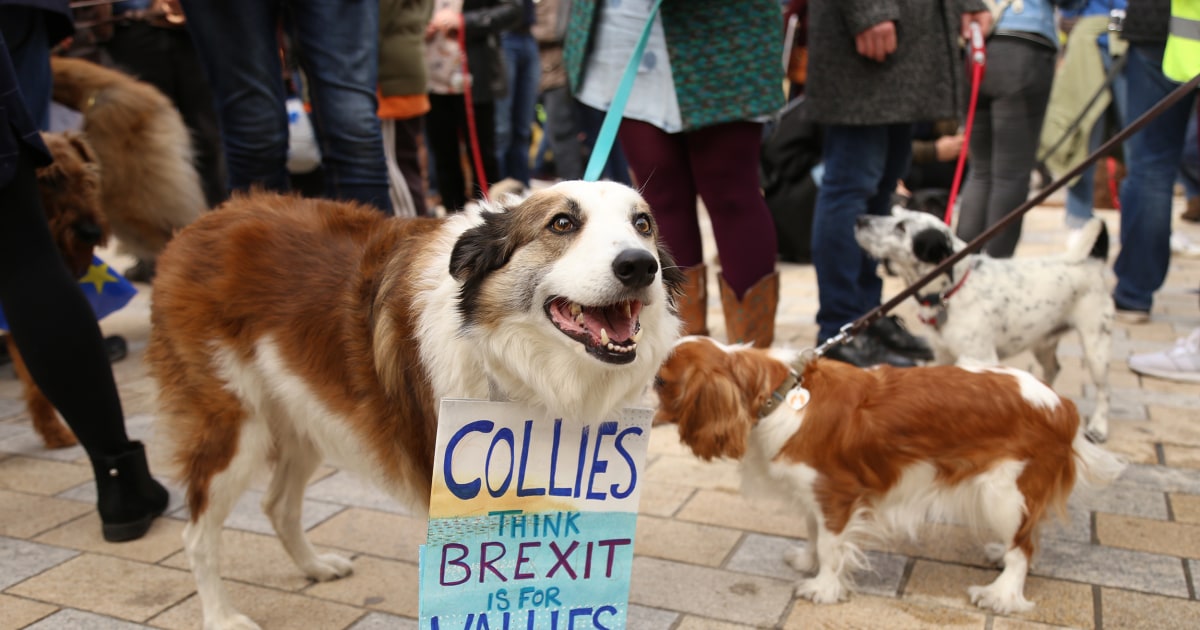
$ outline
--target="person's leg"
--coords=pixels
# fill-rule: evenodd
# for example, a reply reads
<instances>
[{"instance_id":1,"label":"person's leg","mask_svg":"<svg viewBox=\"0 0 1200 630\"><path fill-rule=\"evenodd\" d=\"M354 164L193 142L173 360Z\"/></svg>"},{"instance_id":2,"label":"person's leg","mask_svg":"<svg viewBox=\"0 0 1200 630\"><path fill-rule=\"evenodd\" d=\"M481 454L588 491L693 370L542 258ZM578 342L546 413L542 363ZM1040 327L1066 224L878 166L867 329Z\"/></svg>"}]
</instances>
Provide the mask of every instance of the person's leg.
<instances>
[{"instance_id":1,"label":"person's leg","mask_svg":"<svg viewBox=\"0 0 1200 630\"><path fill-rule=\"evenodd\" d=\"M1069 229L1079 229L1093 216L1094 204L1093 194L1095 163L1083 171L1076 182L1068 187L1065 223ZM1089 154L1099 147L1103 140L1105 133L1104 122L1102 118L1094 127L1089 136L1088 148Z\"/></svg>"},{"instance_id":2,"label":"person's leg","mask_svg":"<svg viewBox=\"0 0 1200 630\"><path fill-rule=\"evenodd\" d=\"M420 165L420 145L423 140L423 116L395 120L393 141L395 159L412 197L416 216L426 216L428 213L426 201L426 188Z\"/></svg>"},{"instance_id":3,"label":"person's leg","mask_svg":"<svg viewBox=\"0 0 1200 630\"><path fill-rule=\"evenodd\" d=\"M686 134L686 149L694 184L710 217L721 262L721 274L739 298L760 279L776 271L777 243L774 222L759 187L758 160L763 125L752 122L733 122L706 127Z\"/></svg>"},{"instance_id":4,"label":"person's leg","mask_svg":"<svg viewBox=\"0 0 1200 630\"><path fill-rule=\"evenodd\" d=\"M508 163L509 148L513 141L513 123L514 113L513 106L515 98L518 67L520 60L520 45L518 36L505 31L500 37L501 52L506 70L507 88L505 95L496 99L494 106L495 114L495 140L498 174L501 178L514 176Z\"/></svg>"},{"instance_id":5,"label":"person's leg","mask_svg":"<svg viewBox=\"0 0 1200 630\"><path fill-rule=\"evenodd\" d=\"M536 105L541 74L541 68L537 42L531 35L523 34L515 36L517 64L510 67L511 132L507 148L497 141L498 150L504 153L502 160L506 163L501 169L506 177L513 177L528 186L530 181L529 152L532 141L532 125L536 110ZM497 140L501 133L496 132ZM501 117L497 113L497 121Z\"/></svg>"},{"instance_id":6,"label":"person's leg","mask_svg":"<svg viewBox=\"0 0 1200 630\"><path fill-rule=\"evenodd\" d=\"M1181 158L1187 121L1195 102L1194 93L1172 105L1130 138L1125 144L1127 174L1120 189L1121 249L1113 268L1118 280L1113 296L1119 310L1149 312L1153 303L1153 295L1161 286L1166 275L1170 259L1171 209L1174 184ZM1130 45L1126 67L1128 119L1135 120L1178 86L1161 74L1162 47Z\"/></svg>"},{"instance_id":7,"label":"person's leg","mask_svg":"<svg viewBox=\"0 0 1200 630\"><path fill-rule=\"evenodd\" d=\"M574 100L566 85L543 92L543 104L546 111L545 133L549 140L554 153L554 163L557 177L564 180L582 179L584 171L582 148L580 140L580 130Z\"/></svg>"},{"instance_id":8,"label":"person's leg","mask_svg":"<svg viewBox=\"0 0 1200 630\"><path fill-rule=\"evenodd\" d=\"M1002 66L988 69L996 79L991 103L992 155L990 193L987 199L985 229L997 224L1028 199L1030 175L1033 169L1043 120L1049 98L1055 66L1055 51L1049 47L1015 38L1006 38L1002 43L993 45ZM1007 258L1012 256L1020 239L1022 220L1018 218L984 244L983 251L996 258Z\"/></svg>"},{"instance_id":9,"label":"person's leg","mask_svg":"<svg viewBox=\"0 0 1200 630\"><path fill-rule=\"evenodd\" d=\"M333 198L354 200L371 205L390 215L392 211L380 121L377 116L378 46L379 3L371 0L307 0L291 4L300 62L306 76L313 107L314 128L320 140L327 195Z\"/></svg>"},{"instance_id":10,"label":"person's leg","mask_svg":"<svg viewBox=\"0 0 1200 630\"><path fill-rule=\"evenodd\" d=\"M442 204L447 212L455 212L461 210L467 201L465 190L465 179L460 160L459 140L460 120L465 119L464 99L459 95L430 94L431 109L427 114L426 133L433 160L438 193L441 195Z\"/></svg>"},{"instance_id":11,"label":"person's leg","mask_svg":"<svg viewBox=\"0 0 1200 630\"><path fill-rule=\"evenodd\" d=\"M894 124L885 126L885 146L879 147L883 152L883 169L874 194L868 199L866 209L869 214L882 216L890 214L892 206L892 197L898 181L904 174L911 162L912 152L912 124ZM855 242L855 252L862 256L857 283L860 302L859 309L861 315L880 305L882 294L882 281L876 270L877 262L860 249Z\"/></svg>"},{"instance_id":12,"label":"person's leg","mask_svg":"<svg viewBox=\"0 0 1200 630\"><path fill-rule=\"evenodd\" d=\"M281 191L289 190L288 172L286 168L288 128L284 89L276 29L280 14L278 3L267 0L181 0L187 19L187 25L211 88L220 125L228 172L228 186L231 191L245 191L255 187Z\"/></svg>"},{"instance_id":13,"label":"person's leg","mask_svg":"<svg viewBox=\"0 0 1200 630\"><path fill-rule=\"evenodd\" d=\"M49 126L49 113L52 90L52 75L49 63L50 44L42 9L22 6L0 6L0 24L27 110L39 129L46 130Z\"/></svg>"},{"instance_id":14,"label":"person's leg","mask_svg":"<svg viewBox=\"0 0 1200 630\"><path fill-rule=\"evenodd\" d=\"M99 507L105 539L115 542L141 537L167 505L167 491L150 477L141 444L129 440L125 430L123 412L99 326L90 307L55 246L41 204L33 161L27 149L21 149L13 179L0 187L0 300L12 337L34 381L67 422L91 460L96 477Z\"/></svg>"},{"instance_id":15,"label":"person's leg","mask_svg":"<svg viewBox=\"0 0 1200 630\"><path fill-rule=\"evenodd\" d=\"M867 258L855 240L853 231L857 217L867 212L870 201L879 194L887 167L889 134L889 126L851 126L834 125L826 127L821 150L824 170L817 197L813 220L812 261L816 272L820 303L816 319L819 327L818 342L837 334L840 328L863 314L864 295L878 290L862 286L863 278L874 273L874 262Z\"/></svg>"},{"instance_id":16,"label":"person's leg","mask_svg":"<svg viewBox=\"0 0 1200 630\"><path fill-rule=\"evenodd\" d=\"M986 216L988 201L991 195L991 185L993 174L993 121L991 84L994 80L989 81L993 74L991 67L999 62L992 60L981 84L968 151L969 167L965 180L962 186L957 214L956 235L969 242L986 229Z\"/></svg>"},{"instance_id":17,"label":"person's leg","mask_svg":"<svg viewBox=\"0 0 1200 630\"><path fill-rule=\"evenodd\" d=\"M622 119L619 132L620 145L632 148L629 153L631 166L641 186L643 196L649 204L659 228L660 235L679 267L686 269L703 263L702 239L697 212L697 191L689 160L686 140L682 134L670 134L649 123L630 119Z\"/></svg>"}]
</instances>

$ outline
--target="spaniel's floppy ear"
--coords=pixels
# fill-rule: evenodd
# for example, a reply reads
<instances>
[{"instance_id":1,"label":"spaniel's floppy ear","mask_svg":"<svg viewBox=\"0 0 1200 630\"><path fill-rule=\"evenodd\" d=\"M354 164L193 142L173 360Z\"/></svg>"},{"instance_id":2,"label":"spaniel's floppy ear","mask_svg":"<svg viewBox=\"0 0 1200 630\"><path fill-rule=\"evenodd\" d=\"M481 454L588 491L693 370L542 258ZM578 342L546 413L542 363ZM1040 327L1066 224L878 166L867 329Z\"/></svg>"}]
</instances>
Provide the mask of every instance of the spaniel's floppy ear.
<instances>
[{"instance_id":1,"label":"spaniel's floppy ear","mask_svg":"<svg viewBox=\"0 0 1200 630\"><path fill-rule=\"evenodd\" d=\"M753 420L745 407L745 395L729 370L729 362L719 366L691 363L677 358L673 366L669 360L660 374L662 385L658 387L660 403L654 422L670 422L678 424L681 441L688 445L695 455L706 460L723 457L739 458L745 453L747 434L753 426Z\"/></svg>"}]
</instances>

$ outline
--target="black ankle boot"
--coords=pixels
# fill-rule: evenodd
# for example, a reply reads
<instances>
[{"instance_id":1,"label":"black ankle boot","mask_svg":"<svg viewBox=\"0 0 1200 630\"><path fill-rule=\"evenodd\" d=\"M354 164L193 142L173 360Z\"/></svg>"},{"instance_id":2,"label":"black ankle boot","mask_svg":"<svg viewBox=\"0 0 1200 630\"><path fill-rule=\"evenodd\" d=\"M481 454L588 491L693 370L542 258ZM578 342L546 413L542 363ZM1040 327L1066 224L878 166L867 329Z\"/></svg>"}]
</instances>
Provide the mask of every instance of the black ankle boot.
<instances>
[{"instance_id":1,"label":"black ankle boot","mask_svg":"<svg viewBox=\"0 0 1200 630\"><path fill-rule=\"evenodd\" d=\"M92 461L98 493L97 507L103 524L102 531L105 541L120 542L132 540L142 537L150 527L154 519L165 511L169 498L167 490L150 475L143 444L139 442L131 442L130 448L119 455L97 458Z\"/></svg>"}]
</instances>

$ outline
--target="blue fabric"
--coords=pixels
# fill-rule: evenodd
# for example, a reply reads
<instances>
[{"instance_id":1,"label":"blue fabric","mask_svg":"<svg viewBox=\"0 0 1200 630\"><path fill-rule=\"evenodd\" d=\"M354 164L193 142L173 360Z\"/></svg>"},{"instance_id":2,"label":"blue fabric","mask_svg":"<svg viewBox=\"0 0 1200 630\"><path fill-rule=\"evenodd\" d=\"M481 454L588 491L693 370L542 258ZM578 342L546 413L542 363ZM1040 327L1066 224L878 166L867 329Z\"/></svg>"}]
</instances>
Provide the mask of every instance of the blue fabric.
<instances>
[{"instance_id":1,"label":"blue fabric","mask_svg":"<svg viewBox=\"0 0 1200 630\"><path fill-rule=\"evenodd\" d=\"M1185 135L1185 143L1179 178L1185 189L1186 196L1190 199L1200 195L1200 135L1198 135L1198 112L1194 109L1190 117Z\"/></svg>"},{"instance_id":2,"label":"blue fabric","mask_svg":"<svg viewBox=\"0 0 1200 630\"><path fill-rule=\"evenodd\" d=\"M504 97L496 101L495 128L497 159L501 178L511 177L528 186L530 182L529 149L532 141L532 126L540 84L541 66L538 43L528 32L505 32L500 39L508 73L508 90Z\"/></svg>"},{"instance_id":3,"label":"blue fabric","mask_svg":"<svg viewBox=\"0 0 1200 630\"><path fill-rule=\"evenodd\" d=\"M1077 8L1085 3L1080 0L1062 0L1055 2L1048 0L1024 0L1023 3L1016 3L1008 7L995 27L996 32L1013 31L1035 33L1044 37L1057 48L1059 40L1055 23L1055 4L1060 5L1066 8ZM1018 9L1018 4L1024 5Z\"/></svg>"},{"instance_id":4,"label":"blue fabric","mask_svg":"<svg viewBox=\"0 0 1200 630\"><path fill-rule=\"evenodd\" d=\"M369 203L391 214L387 172L377 111L376 91L378 62L378 2L370 0L307 0L288 3L299 59L307 77L313 109L313 121L322 154L326 196ZM281 4L270 0L183 0L188 30L192 34L212 88L221 125L231 191L244 191L256 186L281 192L289 188L287 169L288 123L276 30Z\"/></svg>"},{"instance_id":5,"label":"blue fabric","mask_svg":"<svg viewBox=\"0 0 1200 630\"><path fill-rule=\"evenodd\" d=\"M41 139L36 125L28 113L18 82L17 74L12 64L3 31L0 29L0 187L6 186L15 172L20 150L22 144L33 149L38 166L48 164L52 161L48 151Z\"/></svg>"},{"instance_id":6,"label":"blue fabric","mask_svg":"<svg viewBox=\"0 0 1200 630\"><path fill-rule=\"evenodd\" d=\"M135 286L99 258L93 255L93 264L79 281L81 289L98 320L124 307L137 294ZM8 323L2 310L0 310L0 330L8 331Z\"/></svg>"},{"instance_id":7,"label":"blue fabric","mask_svg":"<svg viewBox=\"0 0 1200 630\"><path fill-rule=\"evenodd\" d=\"M817 276L819 295L819 308L816 318L819 327L818 344L835 335L841 328L881 304L882 281L876 272L876 262L864 253L855 240L853 231L857 217L864 214L886 215L890 212L892 195L897 181L905 172L911 158L912 125L908 124L856 126L825 126L822 147L823 170L815 207L812 235L812 261Z\"/></svg>"},{"instance_id":8,"label":"blue fabric","mask_svg":"<svg viewBox=\"0 0 1200 630\"><path fill-rule=\"evenodd\" d=\"M1122 184L1120 193L1121 249L1113 268L1118 280L1113 297L1121 309L1151 310L1153 295L1162 285L1169 267L1173 188L1184 148L1186 127L1197 97L1194 92L1174 104L1128 139L1125 145L1127 175ZM1127 120L1134 121L1180 85L1163 76L1161 65L1164 47L1131 44L1124 73L1127 81Z\"/></svg>"}]
</instances>

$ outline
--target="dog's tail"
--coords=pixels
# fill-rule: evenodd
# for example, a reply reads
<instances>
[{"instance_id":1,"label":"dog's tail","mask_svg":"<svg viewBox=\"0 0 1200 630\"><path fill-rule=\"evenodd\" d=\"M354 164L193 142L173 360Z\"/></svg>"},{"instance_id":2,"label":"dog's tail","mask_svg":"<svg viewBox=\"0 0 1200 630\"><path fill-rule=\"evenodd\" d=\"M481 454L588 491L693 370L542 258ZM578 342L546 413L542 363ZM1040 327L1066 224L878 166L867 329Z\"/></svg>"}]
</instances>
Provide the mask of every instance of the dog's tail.
<instances>
[{"instance_id":1,"label":"dog's tail","mask_svg":"<svg viewBox=\"0 0 1200 630\"><path fill-rule=\"evenodd\" d=\"M1102 486L1110 483L1118 478L1126 466L1126 462L1112 453L1093 443L1085 437L1084 432L1080 431L1074 439L1072 446L1075 459L1078 480L1090 486Z\"/></svg>"},{"instance_id":2,"label":"dog's tail","mask_svg":"<svg viewBox=\"0 0 1200 630\"><path fill-rule=\"evenodd\" d=\"M1069 242L1066 258L1069 262L1082 262L1088 259L1097 259L1103 261L1107 261L1109 246L1109 240L1107 228L1105 222L1097 217L1093 217L1075 234L1073 234Z\"/></svg>"}]
</instances>

